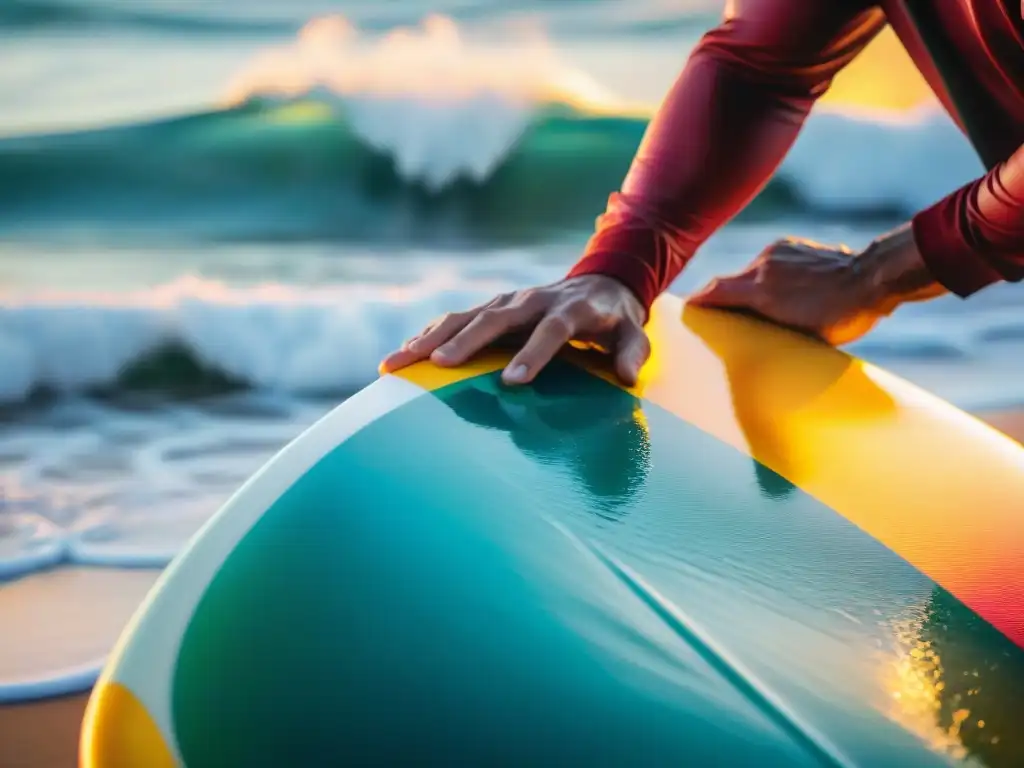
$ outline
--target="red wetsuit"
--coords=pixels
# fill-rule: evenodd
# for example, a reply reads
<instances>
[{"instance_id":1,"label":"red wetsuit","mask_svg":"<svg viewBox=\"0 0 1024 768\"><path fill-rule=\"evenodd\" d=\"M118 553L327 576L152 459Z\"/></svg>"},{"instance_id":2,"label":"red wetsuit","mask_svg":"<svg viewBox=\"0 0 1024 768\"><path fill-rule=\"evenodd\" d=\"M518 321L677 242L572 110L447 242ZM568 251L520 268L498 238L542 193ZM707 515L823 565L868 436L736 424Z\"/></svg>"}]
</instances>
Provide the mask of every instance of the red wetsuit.
<instances>
[{"instance_id":1,"label":"red wetsuit","mask_svg":"<svg viewBox=\"0 0 1024 768\"><path fill-rule=\"evenodd\" d=\"M816 99L826 91L832 78L889 22L947 111L962 124L936 67L902 2L895 0L729 0L724 22L702 38L651 124L619 193L613 194L581 259L569 274L605 273L624 281L647 306L670 285L702 243L755 196L783 159ZM934 277L952 292L964 297L997 280L1017 281L1024 277L1024 27L1020 0L932 0L933 16L949 43L973 94L972 121L983 126L988 153L1004 160L988 173L913 216L915 242Z\"/></svg>"}]
</instances>

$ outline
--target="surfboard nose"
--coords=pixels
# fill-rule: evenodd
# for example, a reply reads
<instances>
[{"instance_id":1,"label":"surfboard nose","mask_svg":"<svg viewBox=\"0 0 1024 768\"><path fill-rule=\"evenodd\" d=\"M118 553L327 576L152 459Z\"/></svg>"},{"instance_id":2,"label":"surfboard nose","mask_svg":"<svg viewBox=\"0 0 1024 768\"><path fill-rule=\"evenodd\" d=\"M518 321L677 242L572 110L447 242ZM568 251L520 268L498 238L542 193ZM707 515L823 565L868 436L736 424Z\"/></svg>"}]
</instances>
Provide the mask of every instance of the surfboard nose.
<instances>
[{"instance_id":1,"label":"surfboard nose","mask_svg":"<svg viewBox=\"0 0 1024 768\"><path fill-rule=\"evenodd\" d=\"M101 681L94 690L89 702L82 728L79 764L81 768L174 768L176 764L171 751L153 718L139 699L124 685L111 681Z\"/></svg>"}]
</instances>

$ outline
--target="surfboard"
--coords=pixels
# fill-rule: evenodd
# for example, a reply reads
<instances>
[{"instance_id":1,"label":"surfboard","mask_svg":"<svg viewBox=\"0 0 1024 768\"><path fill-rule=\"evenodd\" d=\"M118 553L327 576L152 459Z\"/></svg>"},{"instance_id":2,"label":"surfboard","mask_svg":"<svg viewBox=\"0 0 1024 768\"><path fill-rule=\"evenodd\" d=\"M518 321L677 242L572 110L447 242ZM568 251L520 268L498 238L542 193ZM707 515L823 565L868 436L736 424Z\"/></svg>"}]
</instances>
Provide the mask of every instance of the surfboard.
<instances>
[{"instance_id":1,"label":"surfboard","mask_svg":"<svg viewBox=\"0 0 1024 768\"><path fill-rule=\"evenodd\" d=\"M568 349L529 387L509 388L499 382L507 356L495 351L457 370L421 364L382 378L345 402L285 448L229 500L166 571L126 629L91 697L82 735L83 766L434 765L605 765L911 766L1024 765L1024 513L1024 448L963 412L873 365L795 334L745 317L684 306L677 297L657 302L648 325L654 352L636 387L622 388L593 354Z\"/></svg>"}]
</instances>

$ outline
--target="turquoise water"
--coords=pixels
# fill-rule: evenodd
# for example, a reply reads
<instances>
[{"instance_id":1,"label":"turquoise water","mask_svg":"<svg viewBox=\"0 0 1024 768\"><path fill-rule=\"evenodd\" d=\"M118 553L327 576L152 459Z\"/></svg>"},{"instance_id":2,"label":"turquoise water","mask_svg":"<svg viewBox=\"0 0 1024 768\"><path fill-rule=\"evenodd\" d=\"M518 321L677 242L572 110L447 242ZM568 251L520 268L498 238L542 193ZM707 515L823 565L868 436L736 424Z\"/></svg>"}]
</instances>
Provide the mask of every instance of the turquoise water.
<instances>
[{"instance_id":1,"label":"turquoise water","mask_svg":"<svg viewBox=\"0 0 1024 768\"><path fill-rule=\"evenodd\" d=\"M556 279L576 257L608 192L616 187L645 128L642 105L655 103L674 78L694 42L722 12L720 2L401 2L94 0L6 0L0 7L0 371L0 578L12 578L69 562L160 567L245 478L334 402L373 380L378 358L434 317L511 288ZM690 291L715 274L739 268L772 239L791 233L859 246L979 172L976 159L945 117L927 111L901 123L819 109L770 186L746 213L711 240L673 289ZM1015 288L1002 286L966 303L948 299L904 310L854 349L968 408L1020 402L1019 354L1024 331Z\"/></svg>"},{"instance_id":2,"label":"turquoise water","mask_svg":"<svg viewBox=\"0 0 1024 768\"><path fill-rule=\"evenodd\" d=\"M242 387L298 394L345 391L373 380L373 360L437 314L507 288L553 279L572 262L610 191L617 187L644 132L647 112L670 84L696 39L721 13L719 2L449 3L214 3L17 0L0 11L3 62L0 99L13 107L0 116L0 282L4 301L0 342L0 402L16 408L39 393L119 392L139 387L136 371L145 367L147 387L176 390L228 379ZM691 290L713 274L738 268L770 240L790 232L859 246L977 173L977 161L945 117L927 112L899 123L823 109L813 116L790 157L758 199L720 236L710 241L675 290ZM1024 331L1006 310L1013 293L996 290L964 311L953 301L915 308L883 328L861 351L909 372L969 407L1017 397L982 374L960 382L968 358L993 356L991 337L1014 340ZM296 324L304 327L306 358L321 357L319 364L297 364L282 337ZM248 338L251 314L264 316L259 338ZM307 294L313 284L325 299L322 310ZM920 360L943 361L931 375Z\"/></svg>"}]
</instances>

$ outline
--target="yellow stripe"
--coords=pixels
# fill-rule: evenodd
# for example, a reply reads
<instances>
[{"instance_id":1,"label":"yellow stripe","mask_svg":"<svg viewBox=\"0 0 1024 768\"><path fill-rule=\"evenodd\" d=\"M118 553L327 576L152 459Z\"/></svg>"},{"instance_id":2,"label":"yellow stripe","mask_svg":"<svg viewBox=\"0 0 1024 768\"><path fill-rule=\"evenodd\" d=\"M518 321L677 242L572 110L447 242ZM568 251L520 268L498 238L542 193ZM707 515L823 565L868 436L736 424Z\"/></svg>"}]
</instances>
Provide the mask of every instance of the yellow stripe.
<instances>
[{"instance_id":1,"label":"yellow stripe","mask_svg":"<svg viewBox=\"0 0 1024 768\"><path fill-rule=\"evenodd\" d=\"M1017 641L1024 640L1024 522L1018 503L1024 496L1024 448L982 422L882 370L799 335L740 316L683 306L679 300L668 296L656 304L649 327L654 353L634 392L756 459L850 520L956 595ZM613 382L606 372L594 372Z\"/></svg>"},{"instance_id":2,"label":"yellow stripe","mask_svg":"<svg viewBox=\"0 0 1024 768\"><path fill-rule=\"evenodd\" d=\"M492 352L480 356L466 365L455 368L442 368L425 361L397 371L393 375L400 377L430 391L437 390L448 385L500 370L506 365L510 357L507 353Z\"/></svg>"},{"instance_id":3,"label":"yellow stripe","mask_svg":"<svg viewBox=\"0 0 1024 768\"><path fill-rule=\"evenodd\" d=\"M175 768L175 760L156 724L142 703L128 688L117 682L101 681L94 690L89 702L83 724L80 751L80 768Z\"/></svg>"}]
</instances>

